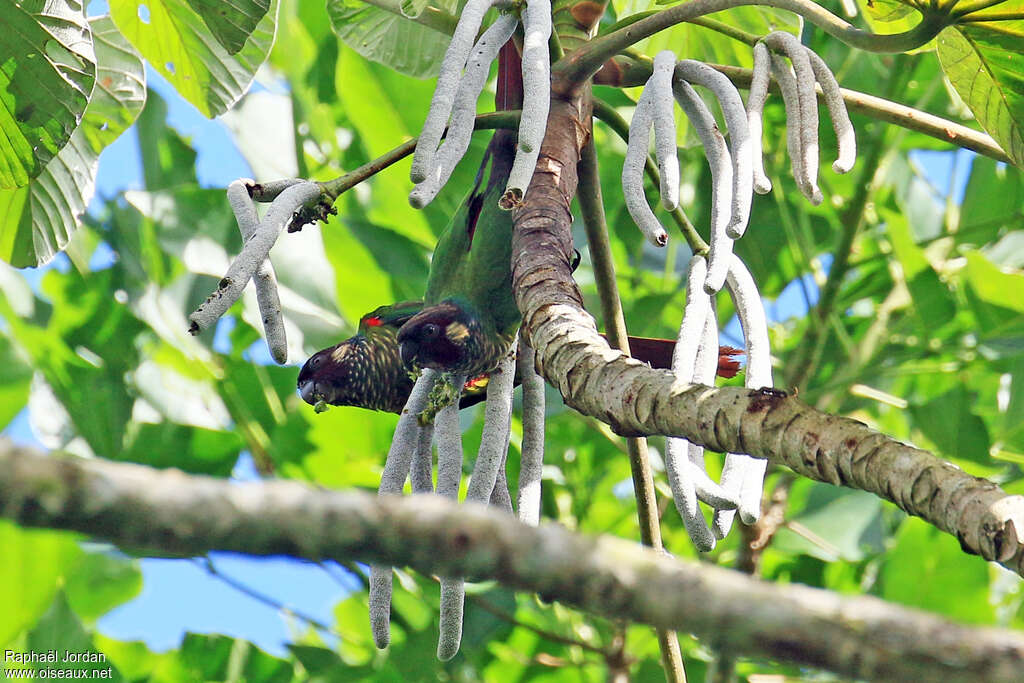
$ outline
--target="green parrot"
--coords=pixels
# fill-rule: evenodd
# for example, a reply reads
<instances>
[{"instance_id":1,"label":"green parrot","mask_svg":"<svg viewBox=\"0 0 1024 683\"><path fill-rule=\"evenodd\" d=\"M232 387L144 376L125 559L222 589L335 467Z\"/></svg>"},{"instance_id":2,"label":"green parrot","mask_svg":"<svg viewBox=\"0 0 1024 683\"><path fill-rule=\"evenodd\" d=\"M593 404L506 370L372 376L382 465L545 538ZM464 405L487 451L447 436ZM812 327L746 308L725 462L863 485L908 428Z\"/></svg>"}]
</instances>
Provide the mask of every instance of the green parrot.
<instances>
[{"instance_id":1,"label":"green parrot","mask_svg":"<svg viewBox=\"0 0 1024 683\"><path fill-rule=\"evenodd\" d=\"M516 138L513 132L499 129L493 136L471 192L440 237L433 256L424 301L408 301L378 308L362 317L357 335L312 355L300 372L297 383L300 395L309 404L351 406L400 413L413 385L407 366L430 367L467 375L460 406L468 406L485 398L487 374L507 352L521 321L511 288L511 260L512 214L498 207L515 156ZM513 77L498 78L497 109L515 109L521 105L518 56L511 42L501 50L499 72ZM658 368L670 368L674 341L632 337L628 338L633 356ZM719 376L733 377L740 366L733 356L743 352L729 347L720 347Z\"/></svg>"},{"instance_id":2,"label":"green parrot","mask_svg":"<svg viewBox=\"0 0 1024 683\"><path fill-rule=\"evenodd\" d=\"M463 207L440 237L434 253L424 299L425 308L405 322L397 332L402 361L408 366L428 367L474 377L492 370L509 349L519 326L520 315L511 290L511 244L513 225L511 212L500 209L498 203L506 185L515 155L516 137L511 131L499 130L494 134L477 177L475 186Z\"/></svg>"},{"instance_id":3,"label":"green parrot","mask_svg":"<svg viewBox=\"0 0 1024 683\"><path fill-rule=\"evenodd\" d=\"M297 388L303 400L312 405L323 403L338 406L349 406L400 413L412 388L413 380L401 360L397 338L399 328L425 307L422 301L406 301L387 306L382 306L361 317L357 334L335 345L319 351L309 358L298 375ZM670 368L675 342L670 340L630 336L629 341L632 355L656 368ZM460 405L465 408L486 398L487 375L479 375L466 380ZM733 357L743 352L725 345L719 348L718 375L727 378L738 374L739 362Z\"/></svg>"}]
</instances>

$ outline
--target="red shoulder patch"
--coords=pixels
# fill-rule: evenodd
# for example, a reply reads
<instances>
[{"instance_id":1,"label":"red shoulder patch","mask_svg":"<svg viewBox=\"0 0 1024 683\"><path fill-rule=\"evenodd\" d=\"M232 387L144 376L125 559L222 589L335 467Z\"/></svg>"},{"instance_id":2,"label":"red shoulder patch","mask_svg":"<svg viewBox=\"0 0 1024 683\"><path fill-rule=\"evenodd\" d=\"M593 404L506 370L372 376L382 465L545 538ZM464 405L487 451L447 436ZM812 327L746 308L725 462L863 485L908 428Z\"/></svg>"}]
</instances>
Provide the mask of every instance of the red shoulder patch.
<instances>
[{"instance_id":1,"label":"red shoulder patch","mask_svg":"<svg viewBox=\"0 0 1024 683\"><path fill-rule=\"evenodd\" d=\"M367 326L371 327L376 326L380 326L383 324L381 318L377 316L372 316L367 318L363 321Z\"/></svg>"}]
</instances>

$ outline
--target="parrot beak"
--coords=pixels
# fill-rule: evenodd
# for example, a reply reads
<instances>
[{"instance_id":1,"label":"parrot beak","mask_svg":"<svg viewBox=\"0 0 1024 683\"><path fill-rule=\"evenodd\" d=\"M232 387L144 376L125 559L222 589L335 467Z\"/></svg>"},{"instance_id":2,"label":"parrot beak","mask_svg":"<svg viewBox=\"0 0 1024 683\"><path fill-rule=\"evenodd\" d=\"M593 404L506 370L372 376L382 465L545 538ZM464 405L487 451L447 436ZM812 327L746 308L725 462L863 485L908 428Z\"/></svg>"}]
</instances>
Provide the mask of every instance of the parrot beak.
<instances>
[{"instance_id":1,"label":"parrot beak","mask_svg":"<svg viewBox=\"0 0 1024 683\"><path fill-rule=\"evenodd\" d=\"M400 353L403 364L407 366L411 367L418 353L418 345L416 342L406 339L401 342L400 347Z\"/></svg>"},{"instance_id":2,"label":"parrot beak","mask_svg":"<svg viewBox=\"0 0 1024 683\"><path fill-rule=\"evenodd\" d=\"M299 394L303 400L309 404L313 405L317 403L316 393L316 382L313 380L307 380L299 384L298 389Z\"/></svg>"}]
</instances>

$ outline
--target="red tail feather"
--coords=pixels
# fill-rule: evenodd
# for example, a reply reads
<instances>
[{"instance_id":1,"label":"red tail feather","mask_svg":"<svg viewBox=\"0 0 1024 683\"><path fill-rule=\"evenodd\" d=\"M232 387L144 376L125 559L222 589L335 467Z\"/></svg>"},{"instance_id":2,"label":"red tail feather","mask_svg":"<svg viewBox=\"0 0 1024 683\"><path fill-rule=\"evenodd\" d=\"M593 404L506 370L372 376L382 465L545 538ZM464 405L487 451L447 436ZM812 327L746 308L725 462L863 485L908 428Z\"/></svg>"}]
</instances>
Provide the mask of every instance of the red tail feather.
<instances>
[{"instance_id":1,"label":"red tail feather","mask_svg":"<svg viewBox=\"0 0 1024 683\"><path fill-rule=\"evenodd\" d=\"M512 38L500 49L498 63L498 73L495 106L497 111L517 110L522 108L523 96L521 57Z\"/></svg>"},{"instance_id":2,"label":"red tail feather","mask_svg":"<svg viewBox=\"0 0 1024 683\"><path fill-rule=\"evenodd\" d=\"M639 360L643 361L655 368L664 369L670 369L675 345L675 340L629 336L630 354ZM739 371L742 363L733 357L744 354L743 350L727 346L720 346L719 352L717 375L724 378L734 377Z\"/></svg>"}]
</instances>

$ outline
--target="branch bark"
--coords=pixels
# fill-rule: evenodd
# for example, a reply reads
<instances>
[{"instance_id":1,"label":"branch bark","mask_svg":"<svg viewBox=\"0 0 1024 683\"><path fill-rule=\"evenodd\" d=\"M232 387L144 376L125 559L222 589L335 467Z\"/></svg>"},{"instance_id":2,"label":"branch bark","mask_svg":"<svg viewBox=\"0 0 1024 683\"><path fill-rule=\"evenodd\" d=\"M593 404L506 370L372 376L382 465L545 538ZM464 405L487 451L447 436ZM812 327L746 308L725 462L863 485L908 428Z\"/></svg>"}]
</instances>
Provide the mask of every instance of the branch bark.
<instances>
[{"instance_id":1,"label":"branch bark","mask_svg":"<svg viewBox=\"0 0 1024 683\"><path fill-rule=\"evenodd\" d=\"M424 573L494 580L612 618L624 618L668 629L684 629L732 651L829 669L854 678L894 680L1017 681L1024 661L1024 636L1012 631L961 626L932 615L891 605L872 597L844 597L822 589L762 583L734 571L696 563L683 563L619 538L578 536L557 525L526 526L508 515L479 504L458 505L435 496L376 496L361 492L328 492L290 481L240 483L135 465L38 453L0 441L0 514L23 525L74 530L128 547L196 555L216 550L262 555L284 554L316 561L326 559L412 566Z\"/></svg>"},{"instance_id":2,"label":"branch bark","mask_svg":"<svg viewBox=\"0 0 1024 683\"><path fill-rule=\"evenodd\" d=\"M572 249L570 202L577 188L576 166L589 129L587 97L580 95L552 101L547 134L534 180L516 215L513 239L513 287L538 372L560 391L567 404L584 414L600 419L625 436L661 434L682 437L716 451L748 454L785 466L812 479L872 492L957 537L965 551L983 556L1024 576L1024 497L1012 496L990 481L972 476L928 452L896 441L857 421L820 412L781 392L678 384L668 371L653 369L610 348L598 334L592 317L582 307L582 297L570 275Z\"/></svg>"}]
</instances>

